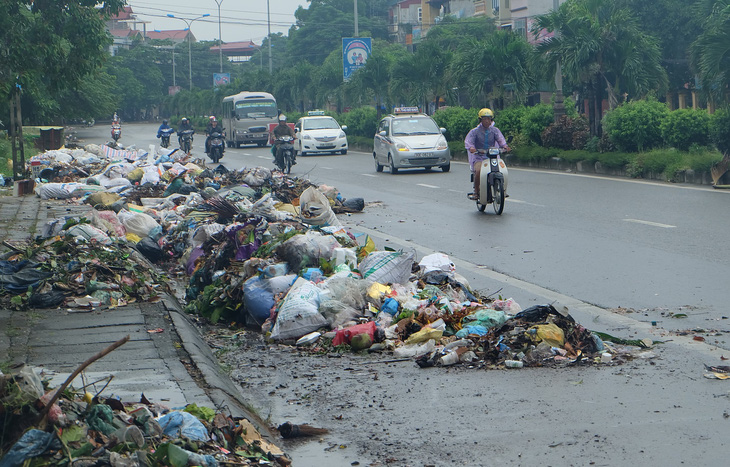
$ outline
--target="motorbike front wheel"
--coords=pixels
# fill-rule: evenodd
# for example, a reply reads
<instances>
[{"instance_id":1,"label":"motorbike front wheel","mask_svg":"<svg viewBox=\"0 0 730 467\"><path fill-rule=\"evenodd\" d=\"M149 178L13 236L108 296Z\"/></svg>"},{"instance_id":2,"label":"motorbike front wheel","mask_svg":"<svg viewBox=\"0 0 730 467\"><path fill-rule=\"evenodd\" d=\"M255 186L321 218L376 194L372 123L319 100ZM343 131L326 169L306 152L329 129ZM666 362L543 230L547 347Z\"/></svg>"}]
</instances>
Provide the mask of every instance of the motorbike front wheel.
<instances>
[{"instance_id":1,"label":"motorbike front wheel","mask_svg":"<svg viewBox=\"0 0 730 467\"><path fill-rule=\"evenodd\" d=\"M503 180L498 178L494 178L492 189L493 207L496 215L500 215L502 214L504 207L505 194L504 189Z\"/></svg>"}]
</instances>

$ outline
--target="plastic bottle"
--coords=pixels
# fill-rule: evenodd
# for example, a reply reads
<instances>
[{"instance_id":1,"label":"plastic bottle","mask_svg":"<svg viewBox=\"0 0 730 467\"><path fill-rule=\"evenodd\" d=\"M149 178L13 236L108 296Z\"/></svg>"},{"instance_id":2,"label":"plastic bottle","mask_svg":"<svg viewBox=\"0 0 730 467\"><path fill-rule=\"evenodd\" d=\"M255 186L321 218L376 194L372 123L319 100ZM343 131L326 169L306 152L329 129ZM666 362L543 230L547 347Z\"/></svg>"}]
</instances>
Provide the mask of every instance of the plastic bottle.
<instances>
[{"instance_id":1,"label":"plastic bottle","mask_svg":"<svg viewBox=\"0 0 730 467\"><path fill-rule=\"evenodd\" d=\"M524 365L522 361L516 360L505 360L504 364L506 368L523 368Z\"/></svg>"}]
</instances>

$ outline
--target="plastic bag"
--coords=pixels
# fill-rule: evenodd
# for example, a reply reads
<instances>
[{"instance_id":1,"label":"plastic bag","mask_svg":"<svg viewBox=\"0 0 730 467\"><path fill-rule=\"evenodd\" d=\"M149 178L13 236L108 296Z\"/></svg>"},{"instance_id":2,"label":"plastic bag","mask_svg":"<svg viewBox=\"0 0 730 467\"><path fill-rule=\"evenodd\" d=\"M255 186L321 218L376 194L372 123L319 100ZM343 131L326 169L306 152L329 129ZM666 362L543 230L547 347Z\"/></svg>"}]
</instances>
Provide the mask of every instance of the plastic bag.
<instances>
[{"instance_id":1,"label":"plastic bag","mask_svg":"<svg viewBox=\"0 0 730 467\"><path fill-rule=\"evenodd\" d=\"M153 218L150 215L138 212L132 212L125 210L121 210L118 215L118 218L128 233L132 233L137 235L142 238L147 237L152 229L158 226L157 221Z\"/></svg>"},{"instance_id":2,"label":"plastic bag","mask_svg":"<svg viewBox=\"0 0 730 467\"><path fill-rule=\"evenodd\" d=\"M296 339L327 325L327 321L318 311L320 300L320 291L315 285L303 278L298 278L280 305L276 321L271 332L271 339L278 341Z\"/></svg>"},{"instance_id":3,"label":"plastic bag","mask_svg":"<svg viewBox=\"0 0 730 467\"><path fill-rule=\"evenodd\" d=\"M415 344L404 345L396 348L393 353L395 358L407 358L414 357L422 355L427 354L435 350L436 346L435 341L431 339L423 343Z\"/></svg>"},{"instance_id":4,"label":"plastic bag","mask_svg":"<svg viewBox=\"0 0 730 467\"><path fill-rule=\"evenodd\" d=\"M67 230L67 234L89 241L93 240L104 245L108 245L112 243L109 237L106 233L90 224L78 224L71 227Z\"/></svg>"},{"instance_id":5,"label":"plastic bag","mask_svg":"<svg viewBox=\"0 0 730 467\"><path fill-rule=\"evenodd\" d=\"M296 235L280 245L276 248L276 254L281 258L287 262L292 270L297 271L304 267L311 266L315 267L319 266L319 258L329 261L332 257L335 248L341 247L336 239L331 236L326 236L314 231L308 231L303 235Z\"/></svg>"},{"instance_id":6,"label":"plastic bag","mask_svg":"<svg viewBox=\"0 0 730 467\"><path fill-rule=\"evenodd\" d=\"M245 309L251 319L260 326L270 316L272 307L275 305L274 295L271 290L267 287L265 280L258 276L256 276L244 282L243 289L244 297L243 295ZM246 320L247 324L250 321Z\"/></svg>"},{"instance_id":7,"label":"plastic bag","mask_svg":"<svg viewBox=\"0 0 730 467\"><path fill-rule=\"evenodd\" d=\"M364 278L385 284L390 283L394 283L404 284L408 282L411 274L412 264L416 253L412 251L376 251L369 254L359 265L359 269Z\"/></svg>"},{"instance_id":8,"label":"plastic bag","mask_svg":"<svg viewBox=\"0 0 730 467\"><path fill-rule=\"evenodd\" d=\"M370 343L374 342L376 327L376 323L372 321L360 324L343 329L338 330L332 342L333 347L344 344L350 344L354 336L361 334L367 334L370 338Z\"/></svg>"},{"instance_id":9,"label":"plastic bag","mask_svg":"<svg viewBox=\"0 0 730 467\"><path fill-rule=\"evenodd\" d=\"M455 264L449 259L448 255L441 253L435 253L423 257L419 263L420 271L425 274L432 271L455 272Z\"/></svg>"},{"instance_id":10,"label":"plastic bag","mask_svg":"<svg viewBox=\"0 0 730 467\"><path fill-rule=\"evenodd\" d=\"M302 222L312 225L323 226L341 225L330 205L329 201L325 195L314 187L309 187L300 195L300 209Z\"/></svg>"},{"instance_id":11,"label":"plastic bag","mask_svg":"<svg viewBox=\"0 0 730 467\"><path fill-rule=\"evenodd\" d=\"M187 438L193 441L200 441L204 442L208 440L209 436L207 430L200 420L193 415L187 412L173 411L157 419L165 435L172 438L182 437Z\"/></svg>"}]
</instances>

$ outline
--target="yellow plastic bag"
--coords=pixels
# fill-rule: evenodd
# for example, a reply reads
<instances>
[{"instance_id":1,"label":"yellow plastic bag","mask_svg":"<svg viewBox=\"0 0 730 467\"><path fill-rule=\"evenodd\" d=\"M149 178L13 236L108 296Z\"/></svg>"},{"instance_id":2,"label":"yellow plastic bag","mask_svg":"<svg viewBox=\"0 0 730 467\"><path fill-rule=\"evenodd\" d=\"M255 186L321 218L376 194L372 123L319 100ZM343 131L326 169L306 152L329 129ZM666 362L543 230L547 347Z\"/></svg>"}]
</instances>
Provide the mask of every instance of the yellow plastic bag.
<instances>
[{"instance_id":1,"label":"yellow plastic bag","mask_svg":"<svg viewBox=\"0 0 730 467\"><path fill-rule=\"evenodd\" d=\"M377 300L387 294L391 292L391 287L386 285L375 282L368 288L367 293L368 297L373 298L371 299Z\"/></svg>"},{"instance_id":2,"label":"yellow plastic bag","mask_svg":"<svg viewBox=\"0 0 730 467\"><path fill-rule=\"evenodd\" d=\"M563 330L553 323L534 326L528 330L534 342L544 341L552 347L557 347L562 348L564 344L565 339Z\"/></svg>"},{"instance_id":3,"label":"yellow plastic bag","mask_svg":"<svg viewBox=\"0 0 730 467\"><path fill-rule=\"evenodd\" d=\"M413 344L421 343L432 339L436 340L440 339L443 335L443 331L439 329L429 328L424 328L419 331L413 334L411 334L405 342L406 345Z\"/></svg>"}]
</instances>

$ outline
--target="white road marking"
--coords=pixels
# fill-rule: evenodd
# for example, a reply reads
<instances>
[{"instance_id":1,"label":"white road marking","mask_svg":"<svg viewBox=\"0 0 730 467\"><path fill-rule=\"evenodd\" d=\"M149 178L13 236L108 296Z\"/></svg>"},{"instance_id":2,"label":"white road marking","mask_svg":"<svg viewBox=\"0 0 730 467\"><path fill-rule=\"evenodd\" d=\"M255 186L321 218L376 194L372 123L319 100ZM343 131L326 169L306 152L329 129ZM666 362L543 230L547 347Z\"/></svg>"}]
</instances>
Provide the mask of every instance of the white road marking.
<instances>
[{"instance_id":1,"label":"white road marking","mask_svg":"<svg viewBox=\"0 0 730 467\"><path fill-rule=\"evenodd\" d=\"M373 174L369 174L365 173L367 174L361 174L361 176L371 177L378 178L378 176Z\"/></svg>"},{"instance_id":2,"label":"white road marking","mask_svg":"<svg viewBox=\"0 0 730 467\"><path fill-rule=\"evenodd\" d=\"M508 198L505 200L511 203L516 203L529 205L539 207L545 207L545 205L537 204L524 201L515 199L511 197L509 198Z\"/></svg>"},{"instance_id":3,"label":"white road marking","mask_svg":"<svg viewBox=\"0 0 730 467\"><path fill-rule=\"evenodd\" d=\"M263 156L260 155L256 156L257 158L264 159L271 159L271 157L269 156Z\"/></svg>"},{"instance_id":4,"label":"white road marking","mask_svg":"<svg viewBox=\"0 0 730 467\"><path fill-rule=\"evenodd\" d=\"M252 155L251 153L247 153L245 152L241 154L244 154L242 155L248 156Z\"/></svg>"},{"instance_id":5,"label":"white road marking","mask_svg":"<svg viewBox=\"0 0 730 467\"><path fill-rule=\"evenodd\" d=\"M320 166L319 168L327 170L335 170L331 167Z\"/></svg>"},{"instance_id":6,"label":"white road marking","mask_svg":"<svg viewBox=\"0 0 730 467\"><path fill-rule=\"evenodd\" d=\"M419 183L416 185L428 188L439 189L440 187L432 185Z\"/></svg>"},{"instance_id":7,"label":"white road marking","mask_svg":"<svg viewBox=\"0 0 730 467\"><path fill-rule=\"evenodd\" d=\"M623 219L624 221L647 225L656 227L667 228L676 228L676 226L648 221L635 219Z\"/></svg>"}]
</instances>

